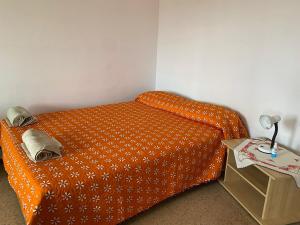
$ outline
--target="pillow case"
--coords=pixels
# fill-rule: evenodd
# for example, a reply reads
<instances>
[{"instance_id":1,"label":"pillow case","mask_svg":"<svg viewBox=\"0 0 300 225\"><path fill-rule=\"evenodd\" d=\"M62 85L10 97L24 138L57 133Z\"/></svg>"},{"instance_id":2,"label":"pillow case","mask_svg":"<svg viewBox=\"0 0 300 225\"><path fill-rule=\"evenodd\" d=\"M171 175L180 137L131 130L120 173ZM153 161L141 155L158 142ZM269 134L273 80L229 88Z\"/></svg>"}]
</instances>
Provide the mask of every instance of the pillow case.
<instances>
[{"instance_id":1,"label":"pillow case","mask_svg":"<svg viewBox=\"0 0 300 225\"><path fill-rule=\"evenodd\" d=\"M151 91L140 94L136 99L136 101L150 106L156 108L168 111L192 120L198 121L215 127L222 130L225 139L231 139L248 137L248 133L246 128L239 116L238 113L225 107L213 104L200 102L193 100L167 92L161 91Z\"/></svg>"}]
</instances>

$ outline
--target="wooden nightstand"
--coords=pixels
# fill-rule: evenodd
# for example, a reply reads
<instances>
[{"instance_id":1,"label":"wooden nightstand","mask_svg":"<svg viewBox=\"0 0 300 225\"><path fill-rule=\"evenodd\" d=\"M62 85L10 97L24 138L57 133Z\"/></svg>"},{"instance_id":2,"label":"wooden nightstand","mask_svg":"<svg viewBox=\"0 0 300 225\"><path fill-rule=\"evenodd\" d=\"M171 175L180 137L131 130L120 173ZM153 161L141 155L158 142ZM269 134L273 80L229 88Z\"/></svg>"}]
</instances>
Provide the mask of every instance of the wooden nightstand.
<instances>
[{"instance_id":1,"label":"wooden nightstand","mask_svg":"<svg viewBox=\"0 0 300 225\"><path fill-rule=\"evenodd\" d=\"M219 180L219 183L242 205L257 222L262 225L284 225L300 221L300 188L297 187L294 179L290 176L259 166L255 165L240 169L239 170L236 166L233 149L241 143L245 139L236 139L232 140L226 140L222 142L228 147L225 172Z\"/></svg>"}]
</instances>

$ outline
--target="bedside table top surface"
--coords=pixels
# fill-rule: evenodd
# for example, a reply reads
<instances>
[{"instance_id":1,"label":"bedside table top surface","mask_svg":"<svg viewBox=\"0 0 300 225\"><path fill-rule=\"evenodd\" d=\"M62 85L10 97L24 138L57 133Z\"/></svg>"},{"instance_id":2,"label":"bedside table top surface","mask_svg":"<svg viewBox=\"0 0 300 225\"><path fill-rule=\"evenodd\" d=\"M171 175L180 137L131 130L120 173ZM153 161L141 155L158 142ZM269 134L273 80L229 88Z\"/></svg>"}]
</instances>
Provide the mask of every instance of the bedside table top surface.
<instances>
[{"instance_id":1,"label":"bedside table top surface","mask_svg":"<svg viewBox=\"0 0 300 225\"><path fill-rule=\"evenodd\" d=\"M247 139L244 138L242 139L237 139L223 140L222 143L224 143L228 148L232 150L244 141Z\"/></svg>"},{"instance_id":2,"label":"bedside table top surface","mask_svg":"<svg viewBox=\"0 0 300 225\"><path fill-rule=\"evenodd\" d=\"M267 175L272 177L276 179L293 179L292 176L275 171L268 168L257 165L252 165L254 166L260 170ZM229 140L223 140L222 143L226 145L230 150L232 150L240 144L247 139L233 139Z\"/></svg>"}]
</instances>

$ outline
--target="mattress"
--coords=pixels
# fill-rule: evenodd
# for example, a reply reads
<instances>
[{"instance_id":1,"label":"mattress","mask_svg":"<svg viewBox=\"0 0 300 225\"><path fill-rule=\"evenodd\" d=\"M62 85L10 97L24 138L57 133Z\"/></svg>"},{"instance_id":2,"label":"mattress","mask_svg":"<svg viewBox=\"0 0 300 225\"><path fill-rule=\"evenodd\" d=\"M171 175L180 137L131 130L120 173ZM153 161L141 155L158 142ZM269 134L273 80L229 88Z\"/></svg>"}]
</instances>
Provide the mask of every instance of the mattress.
<instances>
[{"instance_id":1,"label":"mattress","mask_svg":"<svg viewBox=\"0 0 300 225\"><path fill-rule=\"evenodd\" d=\"M220 174L223 164L225 152L225 146L221 144L222 139L243 137L247 135L239 120L237 124L229 120L227 126L232 128L221 129L219 125L226 126L218 118L214 126L210 119L206 122L192 115L181 115L184 110L189 110L186 106L174 111L164 108L166 105L170 107L160 95L154 97L159 99L158 103L153 100L153 93L141 96L136 101L37 115L38 123L22 128L9 128L5 122L1 121L1 142L3 150L3 159L5 168L8 174L9 183L17 194L26 224L68 224L117 224L143 211L165 199L190 187L216 179ZM22 133L29 128L42 130L53 136L64 145L64 149L61 158L35 163L29 160L20 146ZM205 115L211 118L209 111ZM232 136L225 133L231 132Z\"/></svg>"}]
</instances>

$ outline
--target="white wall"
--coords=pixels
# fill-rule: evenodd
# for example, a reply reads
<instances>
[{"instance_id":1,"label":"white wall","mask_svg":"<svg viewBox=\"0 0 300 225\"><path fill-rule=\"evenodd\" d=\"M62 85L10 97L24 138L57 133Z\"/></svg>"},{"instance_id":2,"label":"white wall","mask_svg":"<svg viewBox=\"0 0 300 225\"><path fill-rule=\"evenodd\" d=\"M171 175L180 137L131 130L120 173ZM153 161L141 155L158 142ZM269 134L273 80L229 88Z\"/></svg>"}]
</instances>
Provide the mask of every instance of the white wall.
<instances>
[{"instance_id":1,"label":"white wall","mask_svg":"<svg viewBox=\"0 0 300 225\"><path fill-rule=\"evenodd\" d=\"M59 110L73 107L88 106L132 99L136 94L145 90L154 89L155 83L156 49L158 18L158 0L72 0L29 0L25 1L15 0L0 0L0 116L3 116L8 106L17 105L22 105L29 108L33 113Z\"/></svg>"},{"instance_id":2,"label":"white wall","mask_svg":"<svg viewBox=\"0 0 300 225\"><path fill-rule=\"evenodd\" d=\"M169 90L200 100L225 105L237 110L247 119L252 136L271 136L273 131L267 131L260 127L258 120L260 113L279 113L284 119L280 124L279 141L284 144L296 150L300 151L300 0L253 0L249 1L237 0L160 0L160 6L156 89Z\"/></svg>"},{"instance_id":3,"label":"white wall","mask_svg":"<svg viewBox=\"0 0 300 225\"><path fill-rule=\"evenodd\" d=\"M133 98L137 93L155 88L156 45L158 18L158 0L85 0L58 0L46 1L30 0L26 1L10 0L0 0L0 116L3 116L7 107L13 105L23 105L35 113L128 100ZM284 119L280 125L279 141L295 149L300 150L300 25L300 0L294 0L225 0L160 0L159 32L158 40L156 88L173 91L200 100L226 105L239 111L246 118L253 136L272 135L260 127L257 119L261 113L279 113Z\"/></svg>"}]
</instances>

